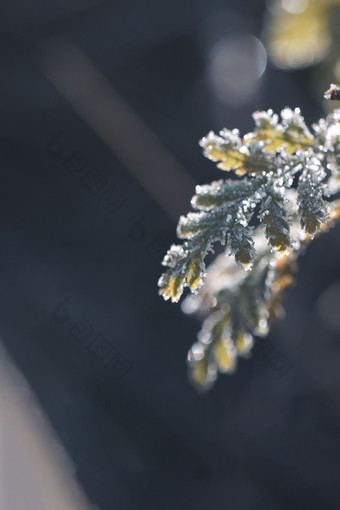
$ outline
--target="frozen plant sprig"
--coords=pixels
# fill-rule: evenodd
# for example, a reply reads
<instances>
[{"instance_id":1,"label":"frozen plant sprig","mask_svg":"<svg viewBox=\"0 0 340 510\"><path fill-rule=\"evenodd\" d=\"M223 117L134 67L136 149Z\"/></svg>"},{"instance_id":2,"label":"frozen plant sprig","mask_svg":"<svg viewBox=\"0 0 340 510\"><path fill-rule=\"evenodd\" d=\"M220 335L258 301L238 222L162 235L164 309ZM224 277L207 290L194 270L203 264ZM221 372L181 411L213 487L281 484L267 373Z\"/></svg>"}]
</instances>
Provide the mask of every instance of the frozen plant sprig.
<instances>
[{"instance_id":1,"label":"frozen plant sprig","mask_svg":"<svg viewBox=\"0 0 340 510\"><path fill-rule=\"evenodd\" d=\"M180 218L177 230L178 237L184 240L183 245L172 245L163 262L170 269L160 277L159 285L161 293L165 299L179 300L185 287L195 290L201 286L205 273L204 258L217 241L227 245L236 262L244 266L251 266L256 256L254 246L254 230L250 225L257 205L260 209L258 217L263 226L269 246L281 252L291 248L290 225L287 203L287 190L292 188L295 176L298 181L296 207L301 226L307 234L314 235L328 218L328 206L324 199L326 174L325 167L337 173L334 162L339 156L339 109L315 126L314 136L310 133L298 109L292 110L285 108L281 113L281 123L271 110L254 114L255 130L241 138L237 130L229 131L225 129L217 136L212 132L200 142L206 156L217 163L220 169L234 172L241 180L226 179L213 182L209 185L197 186L191 205L199 212L191 212Z\"/></svg>"},{"instance_id":2,"label":"frozen plant sprig","mask_svg":"<svg viewBox=\"0 0 340 510\"><path fill-rule=\"evenodd\" d=\"M254 113L255 129L241 138L238 130L223 130L217 135L211 132L200 141L205 156L214 161L221 170L233 173L233 178L223 179L204 185L197 186L191 204L196 211L181 217L177 229L177 236L184 241L182 245L172 245L162 263L169 268L159 279L160 295L177 303L186 287L194 293L184 301L184 311L189 312L198 311L206 317L196 343L189 352L188 360L193 380L202 387L209 387L215 380L218 372L231 372L235 369L238 356L248 355L253 343L253 337L266 334L271 320L280 315L280 293L293 279L296 258L303 247L317 234L326 229L338 219L340 207L338 201L331 201L331 197L340 190L340 110L336 110L313 126L313 134L307 127L299 109L284 108L281 113L281 119L271 111ZM213 251L216 242L226 245L226 249L206 271L204 260L207 254ZM258 227L252 226L257 221Z\"/></svg>"},{"instance_id":3,"label":"frozen plant sprig","mask_svg":"<svg viewBox=\"0 0 340 510\"><path fill-rule=\"evenodd\" d=\"M324 93L324 97L327 99L336 100L340 100L340 87L337 85L333 83L329 86L331 87Z\"/></svg>"}]
</instances>

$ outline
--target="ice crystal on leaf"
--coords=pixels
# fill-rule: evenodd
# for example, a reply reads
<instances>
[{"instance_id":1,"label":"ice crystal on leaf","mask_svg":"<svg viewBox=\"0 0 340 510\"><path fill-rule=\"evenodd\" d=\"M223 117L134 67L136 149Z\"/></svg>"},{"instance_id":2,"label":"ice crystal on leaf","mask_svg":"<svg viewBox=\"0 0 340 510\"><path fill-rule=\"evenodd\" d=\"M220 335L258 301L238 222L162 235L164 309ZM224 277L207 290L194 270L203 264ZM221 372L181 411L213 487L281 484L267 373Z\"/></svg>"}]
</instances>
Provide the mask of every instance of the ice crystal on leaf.
<instances>
[{"instance_id":1,"label":"ice crystal on leaf","mask_svg":"<svg viewBox=\"0 0 340 510\"><path fill-rule=\"evenodd\" d=\"M327 99L336 100L340 100L340 87L333 83L329 86L331 87L324 93L324 97Z\"/></svg>"},{"instance_id":2,"label":"ice crystal on leaf","mask_svg":"<svg viewBox=\"0 0 340 510\"><path fill-rule=\"evenodd\" d=\"M292 154L298 149L307 147L313 143L313 138L304 121L299 108L292 110L289 108L284 108L281 113L282 122L280 123L277 115L270 110L266 112L255 112L253 116L256 126L254 132L247 134L244 138L245 141L254 140L266 142L266 151L272 152L284 148L287 153Z\"/></svg>"},{"instance_id":3,"label":"ice crystal on leaf","mask_svg":"<svg viewBox=\"0 0 340 510\"><path fill-rule=\"evenodd\" d=\"M195 211L181 217L177 229L178 238L184 241L182 245L172 245L162 263L168 268L159 279L160 294L166 299L178 302L187 286L192 292L183 303L185 313L197 313L205 318L198 339L189 352L188 361L192 380L201 388L210 388L219 372L230 373L236 369L238 356L248 356L256 336L266 335L271 321L283 315L280 301L281 291L292 282L298 255L315 234L326 229L340 217L340 202L330 200L330 195L340 191L340 110L336 110L313 126L313 135L306 125L299 109L284 108L279 116L270 111L254 113L255 130L241 138L239 131L224 129L217 135L211 132L200 141L205 156L216 163L219 169L232 173L234 177L196 186L191 205ZM213 252L216 241L227 247L206 270L204 259L209 252Z\"/></svg>"}]
</instances>

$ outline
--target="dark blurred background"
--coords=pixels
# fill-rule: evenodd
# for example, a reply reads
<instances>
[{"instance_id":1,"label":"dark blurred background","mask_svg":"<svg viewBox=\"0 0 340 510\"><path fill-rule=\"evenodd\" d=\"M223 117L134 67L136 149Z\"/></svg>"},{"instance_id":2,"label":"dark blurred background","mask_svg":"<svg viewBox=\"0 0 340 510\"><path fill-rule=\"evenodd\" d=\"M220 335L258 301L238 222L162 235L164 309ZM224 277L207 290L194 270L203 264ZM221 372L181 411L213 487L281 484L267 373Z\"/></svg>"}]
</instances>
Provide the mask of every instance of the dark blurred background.
<instances>
[{"instance_id":1,"label":"dark blurred background","mask_svg":"<svg viewBox=\"0 0 340 510\"><path fill-rule=\"evenodd\" d=\"M0 332L2 344L0 363L3 374L1 416L4 423L1 491L5 510L52 510L56 509L137 510L247 510L340 509L340 319L340 227L314 241L302 259L296 283L285 295L286 318L272 328L269 338L273 349L292 365L282 378L259 356L241 362L235 376L221 376L210 393L198 394L187 378L186 356L199 328L199 322L182 314L180 307L159 298L156 284L162 270L160 263L169 245L176 240L176 218L188 210L194 185L223 177L212 163L203 158L197 141L211 129L238 128L243 132L251 131L253 110L300 106L309 124L323 114L321 99L313 93L311 68L286 72L271 63L261 39L267 6L264 1L239 0L183 1L126 0L113 2L72 0L53 2L15 0L1 6L0 30L1 102L1 211ZM62 506L45 478L49 463L55 463L61 450L72 468L59 467L66 487L70 481L82 495ZM22 414L11 413L11 386L17 393L18 405L34 415L33 442ZM31 453L36 440L50 451L43 463ZM47 440L38 427L49 428Z\"/></svg>"}]
</instances>

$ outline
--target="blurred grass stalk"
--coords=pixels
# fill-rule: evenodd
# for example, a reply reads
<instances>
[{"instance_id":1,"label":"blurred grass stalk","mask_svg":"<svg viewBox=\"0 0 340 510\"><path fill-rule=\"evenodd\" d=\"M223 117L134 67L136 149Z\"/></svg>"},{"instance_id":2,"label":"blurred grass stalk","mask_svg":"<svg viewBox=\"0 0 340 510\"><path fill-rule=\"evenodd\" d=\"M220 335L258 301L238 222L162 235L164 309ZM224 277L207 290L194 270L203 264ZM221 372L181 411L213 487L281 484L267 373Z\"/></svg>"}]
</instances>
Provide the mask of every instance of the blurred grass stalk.
<instances>
[{"instance_id":1,"label":"blurred grass stalk","mask_svg":"<svg viewBox=\"0 0 340 510\"><path fill-rule=\"evenodd\" d=\"M0 342L0 508L10 510L36 510L40 509L57 510L90 510L90 505L76 479L75 468L48 421L41 407L32 393L28 385L11 360Z\"/></svg>"}]
</instances>

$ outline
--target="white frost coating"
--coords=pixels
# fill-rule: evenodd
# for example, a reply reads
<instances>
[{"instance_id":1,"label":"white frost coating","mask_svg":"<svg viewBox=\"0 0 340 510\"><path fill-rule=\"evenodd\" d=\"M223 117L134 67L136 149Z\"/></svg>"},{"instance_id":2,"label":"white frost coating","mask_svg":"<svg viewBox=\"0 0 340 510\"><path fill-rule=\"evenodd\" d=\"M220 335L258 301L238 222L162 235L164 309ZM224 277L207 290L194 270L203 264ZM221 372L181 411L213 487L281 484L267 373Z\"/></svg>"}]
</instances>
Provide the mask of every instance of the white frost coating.
<instances>
[{"instance_id":1,"label":"white frost coating","mask_svg":"<svg viewBox=\"0 0 340 510\"><path fill-rule=\"evenodd\" d=\"M228 150L238 150L241 145L241 140L237 129L231 130L223 129L220 133L221 136L216 135L213 131L210 131L207 136L202 138L199 142L199 144L204 150L204 155L215 161L218 159L209 154L212 149L216 151L224 152Z\"/></svg>"},{"instance_id":2,"label":"white frost coating","mask_svg":"<svg viewBox=\"0 0 340 510\"><path fill-rule=\"evenodd\" d=\"M285 129L289 129L291 134L297 136L299 131L303 133L307 137L312 139L313 137L310 131L306 125L300 109L296 108L293 110L287 107L281 111L281 116Z\"/></svg>"},{"instance_id":3,"label":"white frost coating","mask_svg":"<svg viewBox=\"0 0 340 510\"><path fill-rule=\"evenodd\" d=\"M299 178L299 182L297 190L298 194L298 199L299 211L301 219L301 224L309 231L308 225L316 225L314 230L318 230L321 223L325 222L328 218L328 207L326 203L323 199L323 195L325 195L325 186L322 182L326 176L326 172L325 172L321 161L309 150L304 155L304 168ZM309 233L314 234L311 230Z\"/></svg>"},{"instance_id":4,"label":"white frost coating","mask_svg":"<svg viewBox=\"0 0 340 510\"><path fill-rule=\"evenodd\" d=\"M256 128L275 128L278 126L278 122L279 118L278 115L273 113L273 110L269 109L268 111L258 111L254 112L252 116L254 120Z\"/></svg>"},{"instance_id":5,"label":"white frost coating","mask_svg":"<svg viewBox=\"0 0 340 510\"><path fill-rule=\"evenodd\" d=\"M185 255L185 252L182 246L178 245L172 245L170 249L165 256L163 261L162 264L166 266L174 268L178 262L182 260Z\"/></svg>"}]
</instances>

